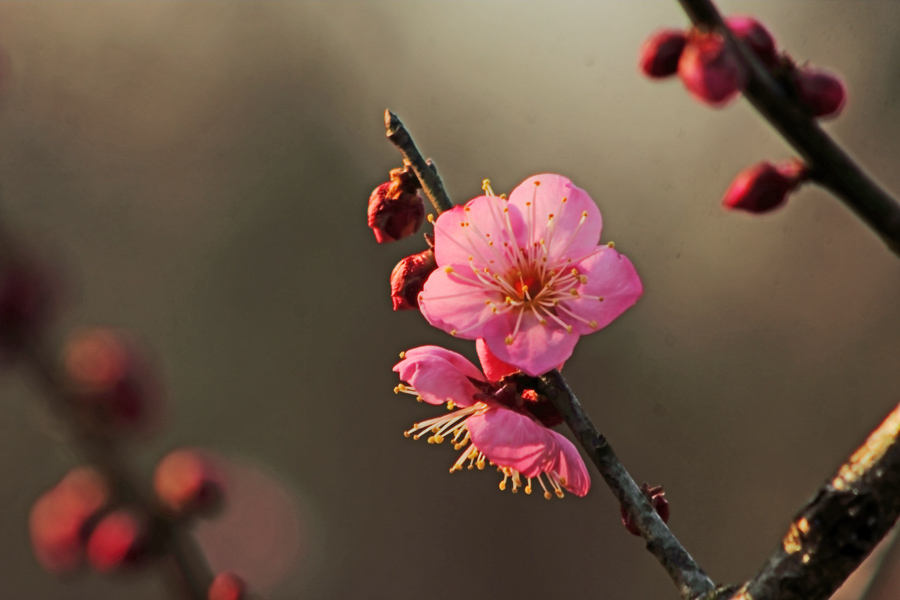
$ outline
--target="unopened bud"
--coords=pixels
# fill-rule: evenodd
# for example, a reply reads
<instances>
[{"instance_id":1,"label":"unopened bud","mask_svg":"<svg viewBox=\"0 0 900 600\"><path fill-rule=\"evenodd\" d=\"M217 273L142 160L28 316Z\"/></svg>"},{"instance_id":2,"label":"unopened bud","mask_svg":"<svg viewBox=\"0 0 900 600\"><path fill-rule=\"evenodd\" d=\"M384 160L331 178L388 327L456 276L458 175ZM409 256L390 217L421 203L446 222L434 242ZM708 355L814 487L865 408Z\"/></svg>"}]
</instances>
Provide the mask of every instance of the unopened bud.
<instances>
[{"instance_id":1,"label":"unopened bud","mask_svg":"<svg viewBox=\"0 0 900 600\"><path fill-rule=\"evenodd\" d=\"M156 496L166 511L178 516L211 511L220 505L222 497L222 487L221 477L212 460L202 452L192 448L182 448L170 452L158 464L154 473L153 485Z\"/></svg>"},{"instance_id":2,"label":"unopened bud","mask_svg":"<svg viewBox=\"0 0 900 600\"><path fill-rule=\"evenodd\" d=\"M689 92L699 101L715 106L720 106L735 98L745 84L746 76L744 69L732 51L730 51L723 37L719 33L694 31L690 36L679 61L678 70L679 75Z\"/></svg>"},{"instance_id":3,"label":"unopened bud","mask_svg":"<svg viewBox=\"0 0 900 600\"><path fill-rule=\"evenodd\" d=\"M687 36L682 30L664 29L655 33L644 42L640 51L639 65L642 72L650 78L664 78L677 74L679 61L687 40Z\"/></svg>"},{"instance_id":4,"label":"unopened bud","mask_svg":"<svg viewBox=\"0 0 900 600\"><path fill-rule=\"evenodd\" d=\"M423 223L425 212L424 203L418 192L419 182L409 166L391 171L391 180L378 186L371 194L368 206L368 225L373 231L378 243L392 242L409 236L417 232Z\"/></svg>"},{"instance_id":5,"label":"unopened bud","mask_svg":"<svg viewBox=\"0 0 900 600\"><path fill-rule=\"evenodd\" d=\"M119 568L136 564L144 555L149 529L146 517L130 509L119 509L105 515L97 524L91 533L87 543L87 555L90 565L99 572L108 572Z\"/></svg>"},{"instance_id":6,"label":"unopened bud","mask_svg":"<svg viewBox=\"0 0 900 600\"><path fill-rule=\"evenodd\" d=\"M770 211L782 205L789 194L808 178L808 171L805 165L798 160L791 160L777 165L767 162L761 162L741 172L736 178L724 196L723 206L732 209L738 209L757 214Z\"/></svg>"},{"instance_id":7,"label":"unopened bud","mask_svg":"<svg viewBox=\"0 0 900 600\"><path fill-rule=\"evenodd\" d=\"M208 600L241 600L244 596L246 586L243 580L232 572L220 572L213 580L208 592Z\"/></svg>"},{"instance_id":8,"label":"unopened bud","mask_svg":"<svg viewBox=\"0 0 900 600\"><path fill-rule=\"evenodd\" d=\"M428 249L422 252L408 256L400 261L394 268L391 274L391 296L394 310L404 310L418 308L418 296L429 276L437 267L433 250Z\"/></svg>"},{"instance_id":9,"label":"unopened bud","mask_svg":"<svg viewBox=\"0 0 900 600\"><path fill-rule=\"evenodd\" d=\"M846 89L840 78L833 74L826 71L810 68L798 68L794 75L800 101L809 108L813 117L826 117L833 118L838 116L844 107L846 100Z\"/></svg>"},{"instance_id":10,"label":"unopened bud","mask_svg":"<svg viewBox=\"0 0 900 600\"><path fill-rule=\"evenodd\" d=\"M646 498L664 523L668 523L670 513L668 503L664 495L664 490L662 486L651 487L645 482L640 489L642 493ZM622 522L628 532L636 536L641 536L640 532L633 520L629 516L623 504L620 511Z\"/></svg>"},{"instance_id":11,"label":"unopened bud","mask_svg":"<svg viewBox=\"0 0 900 600\"><path fill-rule=\"evenodd\" d=\"M80 332L70 338L66 346L64 360L66 374L75 397L98 424L114 429L130 430L148 425L159 406L159 393L149 368L133 342L112 329L99 328Z\"/></svg>"},{"instance_id":12,"label":"unopened bud","mask_svg":"<svg viewBox=\"0 0 900 600\"><path fill-rule=\"evenodd\" d=\"M42 567L51 573L60 574L74 570L81 564L88 526L97 513L107 504L110 494L110 488L105 478L95 469L88 467L78 467L69 472L56 486L39 497L31 509L28 524L34 553Z\"/></svg>"},{"instance_id":13,"label":"unopened bud","mask_svg":"<svg viewBox=\"0 0 900 600\"><path fill-rule=\"evenodd\" d=\"M779 63L775 40L769 30L753 17L745 16L733 16L724 20L736 37L747 44L754 53L768 66L773 66Z\"/></svg>"}]
</instances>

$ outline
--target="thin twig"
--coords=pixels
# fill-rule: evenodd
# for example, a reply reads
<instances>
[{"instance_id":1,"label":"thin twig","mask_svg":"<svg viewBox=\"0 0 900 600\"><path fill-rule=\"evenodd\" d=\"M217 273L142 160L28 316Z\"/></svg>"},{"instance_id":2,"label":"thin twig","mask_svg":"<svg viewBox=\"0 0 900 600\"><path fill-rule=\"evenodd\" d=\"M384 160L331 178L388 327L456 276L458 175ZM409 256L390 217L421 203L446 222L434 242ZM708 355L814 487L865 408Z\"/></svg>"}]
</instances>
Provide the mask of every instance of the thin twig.
<instances>
[{"instance_id":1,"label":"thin twig","mask_svg":"<svg viewBox=\"0 0 900 600\"><path fill-rule=\"evenodd\" d=\"M446 192L441 179L433 162L425 160L413 141L408 131L398 117L389 110L385 110L385 124L387 137L398 149L405 159L409 161L413 170L417 177L424 192L438 214L454 207Z\"/></svg>"},{"instance_id":2,"label":"thin twig","mask_svg":"<svg viewBox=\"0 0 900 600\"><path fill-rule=\"evenodd\" d=\"M759 572L732 595L726 597L732 600L826 600L841 585L892 528L900 513L900 405L898 405L831 479L827 481L794 519L782 543Z\"/></svg>"},{"instance_id":3,"label":"thin twig","mask_svg":"<svg viewBox=\"0 0 900 600\"><path fill-rule=\"evenodd\" d=\"M713 591L714 585L658 515L620 461L603 435L599 433L557 369L541 377L544 389L541 390L558 410L598 469L601 475L616 497L626 510L646 542L647 548L663 566L676 585L683 599L696 598Z\"/></svg>"},{"instance_id":4,"label":"thin twig","mask_svg":"<svg viewBox=\"0 0 900 600\"><path fill-rule=\"evenodd\" d=\"M786 94L767 69L744 43L737 39L724 24L722 17L711 0L678 0L695 25L717 29L725 35L738 53L748 72L748 80L743 93L756 109L806 161L812 179L830 191L848 206L870 227L879 234L893 252L900 254L900 203L874 181L801 107Z\"/></svg>"}]
</instances>

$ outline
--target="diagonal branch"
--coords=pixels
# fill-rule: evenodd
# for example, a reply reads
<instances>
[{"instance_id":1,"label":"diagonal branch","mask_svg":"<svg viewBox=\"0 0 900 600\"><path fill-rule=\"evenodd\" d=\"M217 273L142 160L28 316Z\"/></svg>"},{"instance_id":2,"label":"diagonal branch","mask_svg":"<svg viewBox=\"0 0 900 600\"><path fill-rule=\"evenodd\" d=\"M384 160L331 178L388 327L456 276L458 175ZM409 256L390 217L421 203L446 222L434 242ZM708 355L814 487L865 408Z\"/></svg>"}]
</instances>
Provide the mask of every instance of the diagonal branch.
<instances>
[{"instance_id":1,"label":"diagonal branch","mask_svg":"<svg viewBox=\"0 0 900 600\"><path fill-rule=\"evenodd\" d=\"M451 209L453 205L445 190L441 179L433 162L425 160L419 151L406 128L397 116L389 110L385 110L385 119L386 135L410 164L420 183L423 190L438 214Z\"/></svg>"},{"instance_id":2,"label":"diagonal branch","mask_svg":"<svg viewBox=\"0 0 900 600\"><path fill-rule=\"evenodd\" d=\"M747 68L748 80L743 93L756 109L804 159L810 168L811 178L830 191L847 205L871 228L878 233L893 252L900 254L900 203L868 176L838 144L795 102L788 97L766 68L742 41L737 39L725 25L712 0L678 0L695 25L719 30L727 37Z\"/></svg>"},{"instance_id":3,"label":"diagonal branch","mask_svg":"<svg viewBox=\"0 0 900 600\"><path fill-rule=\"evenodd\" d=\"M713 590L715 586L657 514L616 455L604 436L598 432L558 370L553 370L540 378L544 388L540 391L553 403L577 438L618 500L625 508L646 542L647 548L663 566L677 587L683 599L696 598Z\"/></svg>"},{"instance_id":4,"label":"diagonal branch","mask_svg":"<svg viewBox=\"0 0 900 600\"><path fill-rule=\"evenodd\" d=\"M759 572L732 595L725 597L732 600L826 600L860 564L890 530L900 515L900 407L898 405L864 443L807 504L794 519L782 543Z\"/></svg>"}]
</instances>

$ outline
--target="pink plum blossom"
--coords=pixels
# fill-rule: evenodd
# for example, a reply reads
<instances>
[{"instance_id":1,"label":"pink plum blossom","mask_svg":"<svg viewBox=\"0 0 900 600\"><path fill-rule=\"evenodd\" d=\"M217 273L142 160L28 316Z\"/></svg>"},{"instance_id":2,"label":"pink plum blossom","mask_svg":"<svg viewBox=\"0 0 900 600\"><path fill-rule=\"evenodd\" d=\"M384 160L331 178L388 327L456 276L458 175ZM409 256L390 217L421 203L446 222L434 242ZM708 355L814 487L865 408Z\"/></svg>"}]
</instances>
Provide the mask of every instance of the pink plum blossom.
<instances>
[{"instance_id":1,"label":"pink plum blossom","mask_svg":"<svg viewBox=\"0 0 900 600\"><path fill-rule=\"evenodd\" d=\"M485 181L486 194L445 212L435 222L435 256L438 267L427 279L418 306L429 323L466 340L482 338L495 357L535 377L557 367L570 357L580 336L602 329L638 300L643 286L630 261L613 248L613 244L599 245L602 222L599 210L588 194L562 175L544 174L530 177L512 191L509 198L494 195Z\"/></svg>"},{"instance_id":2,"label":"pink plum blossom","mask_svg":"<svg viewBox=\"0 0 900 600\"><path fill-rule=\"evenodd\" d=\"M435 346L419 346L400 355L402 359L394 368L402 382L395 391L416 395L419 400L435 405L447 404L451 412L416 424L404 434L415 439L426 436L429 443L441 443L446 440L462 453L451 468L451 473L466 467L482 470L487 462L497 467L504 476L499 488L504 491L509 483L513 492L523 488L526 494L532 493L532 480L537 480L548 499L555 495L563 498L563 489L583 497L591 486L586 467L574 445L567 438L547 428L563 421L550 401L514 378L492 379L512 374L517 371L493 355L483 341L478 340L478 350L485 372L492 374L490 379L464 357L454 352Z\"/></svg>"}]
</instances>

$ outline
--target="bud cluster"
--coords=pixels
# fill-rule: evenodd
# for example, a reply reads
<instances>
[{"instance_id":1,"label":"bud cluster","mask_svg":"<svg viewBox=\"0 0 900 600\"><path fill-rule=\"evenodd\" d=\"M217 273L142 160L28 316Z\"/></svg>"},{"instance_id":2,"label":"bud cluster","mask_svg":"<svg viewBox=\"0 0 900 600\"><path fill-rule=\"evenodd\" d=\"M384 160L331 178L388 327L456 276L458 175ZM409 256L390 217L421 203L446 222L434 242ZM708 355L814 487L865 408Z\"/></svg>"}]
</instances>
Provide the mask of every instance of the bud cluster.
<instances>
[{"instance_id":1,"label":"bud cluster","mask_svg":"<svg viewBox=\"0 0 900 600\"><path fill-rule=\"evenodd\" d=\"M688 30L664 29L657 32L645 41L640 52L640 69L648 77L658 79L678 75L687 89L697 100L715 107L723 106L735 98L746 85L748 75L747 69L721 32L693 27ZM774 38L767 28L754 18L747 16L735 16L725 19L726 24L737 39L743 41L789 95L814 118L837 117L843 108L846 97L845 87L837 76L826 71L806 66L797 66L789 55L779 52Z\"/></svg>"},{"instance_id":2,"label":"bud cluster","mask_svg":"<svg viewBox=\"0 0 900 600\"><path fill-rule=\"evenodd\" d=\"M423 223L425 214L424 201L418 193L420 186L418 179L408 164L403 168L393 169L390 173L390 180L375 188L369 198L368 211L368 226L373 230L377 243L388 243L410 236L417 232Z\"/></svg>"}]
</instances>

